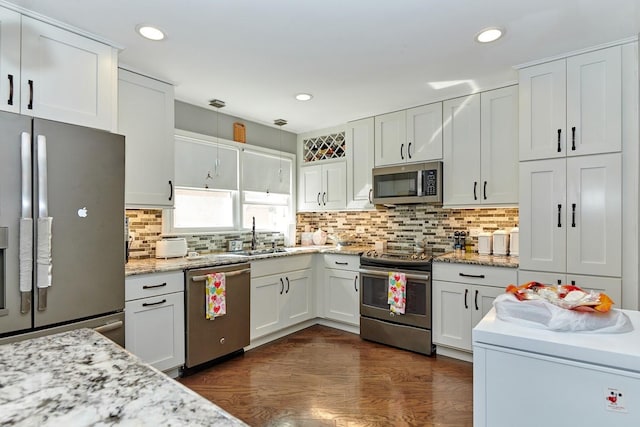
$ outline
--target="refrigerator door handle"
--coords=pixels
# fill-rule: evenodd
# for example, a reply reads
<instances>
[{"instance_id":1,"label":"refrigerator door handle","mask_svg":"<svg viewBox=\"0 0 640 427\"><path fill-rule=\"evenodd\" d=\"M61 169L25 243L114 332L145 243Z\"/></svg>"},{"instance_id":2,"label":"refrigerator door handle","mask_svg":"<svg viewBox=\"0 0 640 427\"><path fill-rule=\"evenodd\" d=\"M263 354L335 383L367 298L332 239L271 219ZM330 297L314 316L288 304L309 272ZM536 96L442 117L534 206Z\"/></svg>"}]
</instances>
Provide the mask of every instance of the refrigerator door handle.
<instances>
[{"instance_id":1,"label":"refrigerator door handle","mask_svg":"<svg viewBox=\"0 0 640 427\"><path fill-rule=\"evenodd\" d=\"M39 214L37 228L37 244L36 251L37 255L36 264L36 286L38 290L38 311L44 311L47 307L47 288L51 286L51 272L52 268L51 245L51 238L52 218L48 217L48 200L47 187L48 183L47 174L47 156L46 137L42 135L37 135L37 142L38 192L38 210Z\"/></svg>"},{"instance_id":2,"label":"refrigerator door handle","mask_svg":"<svg viewBox=\"0 0 640 427\"><path fill-rule=\"evenodd\" d=\"M32 186L32 167L31 144L31 134L27 132L21 132L21 185L21 216L19 232L19 286L21 299L20 308L22 314L30 313L33 284L33 229L32 206L31 190Z\"/></svg>"}]
</instances>

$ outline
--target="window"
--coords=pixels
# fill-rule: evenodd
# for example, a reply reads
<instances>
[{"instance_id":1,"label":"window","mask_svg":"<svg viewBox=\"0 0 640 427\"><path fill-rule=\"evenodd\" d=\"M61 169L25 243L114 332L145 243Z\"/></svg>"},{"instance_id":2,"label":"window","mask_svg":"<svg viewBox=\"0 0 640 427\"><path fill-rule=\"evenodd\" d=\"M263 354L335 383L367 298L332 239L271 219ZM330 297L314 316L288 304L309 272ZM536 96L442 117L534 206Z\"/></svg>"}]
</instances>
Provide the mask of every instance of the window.
<instances>
[{"instance_id":1,"label":"window","mask_svg":"<svg viewBox=\"0 0 640 427\"><path fill-rule=\"evenodd\" d=\"M233 213L234 197L235 192L226 190L196 189L176 187L175 196L175 207L173 215L173 229L217 229L224 228L229 229L234 227Z\"/></svg>"},{"instance_id":2,"label":"window","mask_svg":"<svg viewBox=\"0 0 640 427\"><path fill-rule=\"evenodd\" d=\"M283 232L284 233L288 232L287 228L289 223L293 222L291 216L291 198L289 194L283 194L248 191L243 191L243 228L252 228L252 218L255 217L256 223L256 228L266 230Z\"/></svg>"}]
</instances>

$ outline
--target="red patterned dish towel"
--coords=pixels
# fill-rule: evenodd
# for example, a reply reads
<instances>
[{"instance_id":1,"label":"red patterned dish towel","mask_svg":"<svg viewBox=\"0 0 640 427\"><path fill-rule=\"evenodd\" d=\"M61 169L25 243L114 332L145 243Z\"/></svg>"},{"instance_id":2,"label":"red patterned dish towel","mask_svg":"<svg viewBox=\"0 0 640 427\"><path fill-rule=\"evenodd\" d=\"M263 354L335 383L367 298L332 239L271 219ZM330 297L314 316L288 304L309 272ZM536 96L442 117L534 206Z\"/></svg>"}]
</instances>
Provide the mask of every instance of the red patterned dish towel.
<instances>
[{"instance_id":1,"label":"red patterned dish towel","mask_svg":"<svg viewBox=\"0 0 640 427\"><path fill-rule=\"evenodd\" d=\"M389 275L388 300L391 312L397 314L405 314L406 296L406 277L404 273L390 272Z\"/></svg>"},{"instance_id":2,"label":"red patterned dish towel","mask_svg":"<svg viewBox=\"0 0 640 427\"><path fill-rule=\"evenodd\" d=\"M225 314L226 314L226 296L225 273L215 273L207 275L205 287L206 301L205 311L206 315L206 319L214 319Z\"/></svg>"}]
</instances>

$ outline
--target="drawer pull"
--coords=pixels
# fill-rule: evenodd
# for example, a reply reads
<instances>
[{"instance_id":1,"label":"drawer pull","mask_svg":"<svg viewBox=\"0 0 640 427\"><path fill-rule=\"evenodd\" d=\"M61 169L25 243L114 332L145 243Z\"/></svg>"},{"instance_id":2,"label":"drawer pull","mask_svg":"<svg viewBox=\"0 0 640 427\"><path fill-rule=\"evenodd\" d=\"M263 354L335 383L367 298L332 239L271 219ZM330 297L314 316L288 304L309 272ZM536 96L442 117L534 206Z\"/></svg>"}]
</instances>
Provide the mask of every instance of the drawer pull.
<instances>
[{"instance_id":1,"label":"drawer pull","mask_svg":"<svg viewBox=\"0 0 640 427\"><path fill-rule=\"evenodd\" d=\"M157 302L151 303L143 303L142 305L143 307L159 305L164 303L168 300L164 299L162 300Z\"/></svg>"},{"instance_id":2,"label":"drawer pull","mask_svg":"<svg viewBox=\"0 0 640 427\"><path fill-rule=\"evenodd\" d=\"M476 278L484 279L485 277L485 275L484 274L476 275L461 273L459 273L459 276L463 277Z\"/></svg>"},{"instance_id":3,"label":"drawer pull","mask_svg":"<svg viewBox=\"0 0 640 427\"><path fill-rule=\"evenodd\" d=\"M143 289L150 289L163 287L167 285L167 283L165 282L160 284L154 285L145 285L144 284Z\"/></svg>"},{"instance_id":4,"label":"drawer pull","mask_svg":"<svg viewBox=\"0 0 640 427\"><path fill-rule=\"evenodd\" d=\"M341 262L335 261L335 264L338 265L348 265L348 262Z\"/></svg>"},{"instance_id":5,"label":"drawer pull","mask_svg":"<svg viewBox=\"0 0 640 427\"><path fill-rule=\"evenodd\" d=\"M475 298L474 300L475 304L475 308L477 312L479 310L478 303L478 297L479 291L477 290L475 290Z\"/></svg>"},{"instance_id":6,"label":"drawer pull","mask_svg":"<svg viewBox=\"0 0 640 427\"><path fill-rule=\"evenodd\" d=\"M465 289L465 297L464 301L465 309L468 309L467 296L468 298L468 289Z\"/></svg>"}]
</instances>

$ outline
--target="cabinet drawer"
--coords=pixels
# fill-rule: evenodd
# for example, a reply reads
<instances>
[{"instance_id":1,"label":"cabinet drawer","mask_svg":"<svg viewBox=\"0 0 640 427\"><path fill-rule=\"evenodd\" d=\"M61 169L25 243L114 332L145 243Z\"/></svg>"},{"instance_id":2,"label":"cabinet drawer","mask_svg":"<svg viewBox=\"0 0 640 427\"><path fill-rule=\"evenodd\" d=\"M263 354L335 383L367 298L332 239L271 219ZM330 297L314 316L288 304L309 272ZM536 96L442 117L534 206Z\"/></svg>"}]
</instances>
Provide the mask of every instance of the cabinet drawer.
<instances>
[{"instance_id":1,"label":"cabinet drawer","mask_svg":"<svg viewBox=\"0 0 640 427\"><path fill-rule=\"evenodd\" d=\"M346 270L357 271L360 265L359 258L357 255L348 255L328 254L324 254L324 261L326 268Z\"/></svg>"},{"instance_id":2,"label":"cabinet drawer","mask_svg":"<svg viewBox=\"0 0 640 427\"><path fill-rule=\"evenodd\" d=\"M170 272L147 274L130 276L126 278L125 295L125 300L128 301L170 293L184 291L184 275L183 271L178 271L174 272Z\"/></svg>"},{"instance_id":3,"label":"cabinet drawer","mask_svg":"<svg viewBox=\"0 0 640 427\"><path fill-rule=\"evenodd\" d=\"M493 267L478 265L433 262L433 279L436 280L481 285L501 287L505 287L510 284L517 284L517 269L512 268Z\"/></svg>"},{"instance_id":4,"label":"cabinet drawer","mask_svg":"<svg viewBox=\"0 0 640 427\"><path fill-rule=\"evenodd\" d=\"M251 261L251 273L252 277L259 277L277 274L281 274L284 272L300 270L312 268L312 264L313 254L305 254L301 255L289 255L263 260Z\"/></svg>"}]
</instances>

